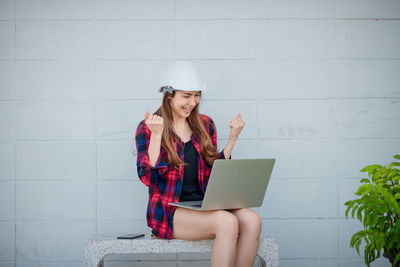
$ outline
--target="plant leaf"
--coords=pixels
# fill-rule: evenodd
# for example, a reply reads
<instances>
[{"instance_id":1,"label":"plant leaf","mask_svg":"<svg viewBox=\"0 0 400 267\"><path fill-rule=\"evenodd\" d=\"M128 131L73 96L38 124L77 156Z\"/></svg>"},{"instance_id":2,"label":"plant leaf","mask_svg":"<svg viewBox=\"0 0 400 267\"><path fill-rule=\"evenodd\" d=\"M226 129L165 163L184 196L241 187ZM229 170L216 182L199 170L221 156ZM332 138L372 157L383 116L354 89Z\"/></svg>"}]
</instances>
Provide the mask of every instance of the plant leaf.
<instances>
[{"instance_id":1,"label":"plant leaf","mask_svg":"<svg viewBox=\"0 0 400 267\"><path fill-rule=\"evenodd\" d=\"M360 253L359 248L362 242L362 239L361 239L357 240L357 242L355 244L356 250L359 255L360 255Z\"/></svg>"},{"instance_id":2,"label":"plant leaf","mask_svg":"<svg viewBox=\"0 0 400 267\"><path fill-rule=\"evenodd\" d=\"M373 211L370 215L369 225L374 226L377 224L378 220L378 215L374 212Z\"/></svg>"},{"instance_id":3,"label":"plant leaf","mask_svg":"<svg viewBox=\"0 0 400 267\"><path fill-rule=\"evenodd\" d=\"M372 187L372 184L362 184L358 189L356 193L355 194L359 196L364 195L362 194L366 194L370 192Z\"/></svg>"},{"instance_id":4,"label":"plant leaf","mask_svg":"<svg viewBox=\"0 0 400 267\"><path fill-rule=\"evenodd\" d=\"M363 178L363 180L362 178L360 182L363 183L371 183L369 179Z\"/></svg>"},{"instance_id":5,"label":"plant leaf","mask_svg":"<svg viewBox=\"0 0 400 267\"><path fill-rule=\"evenodd\" d=\"M362 211L364 208L365 207L360 207L357 212L357 219L362 222L363 222L362 217Z\"/></svg>"},{"instance_id":6,"label":"plant leaf","mask_svg":"<svg viewBox=\"0 0 400 267\"><path fill-rule=\"evenodd\" d=\"M351 206L348 206L345 212L346 218L347 220L349 211L351 208Z\"/></svg>"},{"instance_id":7,"label":"plant leaf","mask_svg":"<svg viewBox=\"0 0 400 267\"><path fill-rule=\"evenodd\" d=\"M362 172L366 172L370 173L376 170L377 169L382 167L383 166L376 164L372 164L374 165L369 165L360 170Z\"/></svg>"},{"instance_id":8,"label":"plant leaf","mask_svg":"<svg viewBox=\"0 0 400 267\"><path fill-rule=\"evenodd\" d=\"M393 262L393 266L396 266L398 262L399 264L400 262L400 253L397 253L397 254Z\"/></svg>"},{"instance_id":9,"label":"plant leaf","mask_svg":"<svg viewBox=\"0 0 400 267\"><path fill-rule=\"evenodd\" d=\"M348 201L343 204L347 206L352 206L354 203L354 201L352 200Z\"/></svg>"},{"instance_id":10,"label":"plant leaf","mask_svg":"<svg viewBox=\"0 0 400 267\"><path fill-rule=\"evenodd\" d=\"M352 210L352 218L356 217L355 216L355 212L357 211L358 207L359 206L355 206Z\"/></svg>"}]
</instances>

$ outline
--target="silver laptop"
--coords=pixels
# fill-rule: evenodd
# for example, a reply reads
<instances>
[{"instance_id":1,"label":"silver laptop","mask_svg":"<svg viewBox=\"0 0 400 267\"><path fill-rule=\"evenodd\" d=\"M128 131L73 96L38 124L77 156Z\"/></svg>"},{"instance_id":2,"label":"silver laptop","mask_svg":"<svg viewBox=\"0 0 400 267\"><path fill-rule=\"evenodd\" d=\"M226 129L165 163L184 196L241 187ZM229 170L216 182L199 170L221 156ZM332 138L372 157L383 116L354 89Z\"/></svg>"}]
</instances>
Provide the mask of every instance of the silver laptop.
<instances>
[{"instance_id":1,"label":"silver laptop","mask_svg":"<svg viewBox=\"0 0 400 267\"><path fill-rule=\"evenodd\" d=\"M168 204L180 207L198 210L207 210L230 209L253 207L261 207L275 162L275 159L234 159L232 160L215 160L203 201L172 202Z\"/></svg>"}]
</instances>

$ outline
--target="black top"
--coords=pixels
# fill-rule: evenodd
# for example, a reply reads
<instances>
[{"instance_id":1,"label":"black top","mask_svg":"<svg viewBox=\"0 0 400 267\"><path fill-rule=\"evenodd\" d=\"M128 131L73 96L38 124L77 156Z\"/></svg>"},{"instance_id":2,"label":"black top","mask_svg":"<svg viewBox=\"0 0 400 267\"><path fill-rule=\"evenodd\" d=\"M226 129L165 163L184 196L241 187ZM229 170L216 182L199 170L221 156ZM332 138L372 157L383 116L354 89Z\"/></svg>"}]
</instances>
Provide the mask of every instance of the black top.
<instances>
[{"instance_id":1,"label":"black top","mask_svg":"<svg viewBox=\"0 0 400 267\"><path fill-rule=\"evenodd\" d=\"M185 161L184 172L182 191L179 201L196 201L203 200L204 195L199 185L198 174L198 153L192 142L188 141L189 142L184 143L184 163Z\"/></svg>"}]
</instances>

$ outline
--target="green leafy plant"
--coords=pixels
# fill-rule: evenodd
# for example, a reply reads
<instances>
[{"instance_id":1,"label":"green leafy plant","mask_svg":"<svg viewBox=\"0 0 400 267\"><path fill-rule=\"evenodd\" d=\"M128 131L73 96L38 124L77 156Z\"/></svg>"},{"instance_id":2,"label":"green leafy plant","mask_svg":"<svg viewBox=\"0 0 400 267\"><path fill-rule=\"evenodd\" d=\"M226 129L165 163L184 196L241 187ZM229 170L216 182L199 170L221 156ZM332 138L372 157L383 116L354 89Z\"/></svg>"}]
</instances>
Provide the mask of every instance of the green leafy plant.
<instances>
[{"instance_id":1,"label":"green leafy plant","mask_svg":"<svg viewBox=\"0 0 400 267\"><path fill-rule=\"evenodd\" d=\"M388 165L384 166L376 164L367 166L360 171L363 172L368 172L368 178L360 179L362 184L358 189L355 194L358 198L346 202L346 218L348 218L350 210L352 218L356 218L362 222L364 229L354 234L351 239L350 245L353 249L355 247L360 256L360 246L364 240L365 245L364 254L364 260L368 267L375 259L380 257L382 249L386 258L387 256L394 266L400 266L400 182L399 184L400 176L400 162L393 162ZM400 161L400 155L395 155L394 158Z\"/></svg>"}]
</instances>

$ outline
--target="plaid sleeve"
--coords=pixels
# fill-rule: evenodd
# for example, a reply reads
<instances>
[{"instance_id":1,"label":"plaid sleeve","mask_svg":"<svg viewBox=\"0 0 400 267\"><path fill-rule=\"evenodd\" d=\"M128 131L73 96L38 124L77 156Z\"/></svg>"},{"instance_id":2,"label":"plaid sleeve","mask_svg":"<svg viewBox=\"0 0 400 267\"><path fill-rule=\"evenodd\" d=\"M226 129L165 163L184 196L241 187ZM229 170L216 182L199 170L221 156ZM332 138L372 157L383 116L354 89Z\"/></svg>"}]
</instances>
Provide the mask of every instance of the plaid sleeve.
<instances>
[{"instance_id":1,"label":"plaid sleeve","mask_svg":"<svg viewBox=\"0 0 400 267\"><path fill-rule=\"evenodd\" d=\"M161 152L155 164L155 166L151 166L149 162L148 147L149 147L151 132L143 120L139 124L137 128L135 138L136 142L137 158L137 169L138 175L140 179L145 185L150 186L159 178L159 176L167 171L168 165Z\"/></svg>"},{"instance_id":2,"label":"plaid sleeve","mask_svg":"<svg viewBox=\"0 0 400 267\"><path fill-rule=\"evenodd\" d=\"M214 146L215 146L216 149L218 149L217 144L217 132L216 127L214 122L210 117L203 115L207 121L208 123L208 127L207 129L208 131ZM222 149L222 151L218 153L217 159L225 159L224 151ZM228 158L231 159L231 156Z\"/></svg>"}]
</instances>

